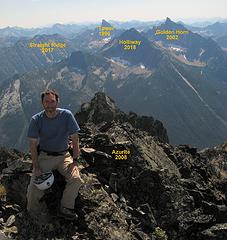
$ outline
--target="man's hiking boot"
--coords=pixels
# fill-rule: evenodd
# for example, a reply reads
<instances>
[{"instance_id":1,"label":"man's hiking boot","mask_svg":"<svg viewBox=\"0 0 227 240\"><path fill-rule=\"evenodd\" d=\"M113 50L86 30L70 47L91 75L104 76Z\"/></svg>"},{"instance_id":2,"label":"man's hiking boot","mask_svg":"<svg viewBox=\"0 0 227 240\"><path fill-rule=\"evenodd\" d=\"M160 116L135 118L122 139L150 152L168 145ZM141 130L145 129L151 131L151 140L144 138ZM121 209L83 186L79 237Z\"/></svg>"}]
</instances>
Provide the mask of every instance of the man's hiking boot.
<instances>
[{"instance_id":1,"label":"man's hiking boot","mask_svg":"<svg viewBox=\"0 0 227 240\"><path fill-rule=\"evenodd\" d=\"M78 219L78 216L74 210L75 209L64 208L66 207L60 207L59 216L69 220L74 220Z\"/></svg>"}]
</instances>

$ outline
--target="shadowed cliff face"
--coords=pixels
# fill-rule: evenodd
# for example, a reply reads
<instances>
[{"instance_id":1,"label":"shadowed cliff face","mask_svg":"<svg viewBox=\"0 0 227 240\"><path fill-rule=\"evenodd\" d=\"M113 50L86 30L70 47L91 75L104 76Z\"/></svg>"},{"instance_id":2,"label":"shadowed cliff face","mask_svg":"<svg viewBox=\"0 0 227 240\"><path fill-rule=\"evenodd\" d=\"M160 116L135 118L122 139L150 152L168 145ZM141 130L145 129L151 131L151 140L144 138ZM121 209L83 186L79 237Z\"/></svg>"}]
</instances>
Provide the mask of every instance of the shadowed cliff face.
<instances>
[{"instance_id":1,"label":"shadowed cliff face","mask_svg":"<svg viewBox=\"0 0 227 240\"><path fill-rule=\"evenodd\" d=\"M0 197L0 237L7 236L16 239L115 239L149 239L162 240L223 239L227 238L227 225L226 176L222 174L226 164L226 149L225 145L199 152L194 148L185 145L181 145L175 148L168 144L163 137L164 129L155 130L151 128L157 125L153 119L141 117L134 114L126 114L120 111L111 99L99 92L90 103L83 104L80 111L76 115L80 123L81 156L79 160L79 166L84 183L76 200L76 210L79 216L78 221L67 221L56 216L59 203L65 183L63 178L56 172L54 172L56 179L51 189L47 190L42 200L48 205L50 221L46 224L39 225L29 217L25 210L26 202L26 191L32 166L29 154L24 154L14 150L0 149L0 170L1 174Z\"/></svg>"}]
</instances>

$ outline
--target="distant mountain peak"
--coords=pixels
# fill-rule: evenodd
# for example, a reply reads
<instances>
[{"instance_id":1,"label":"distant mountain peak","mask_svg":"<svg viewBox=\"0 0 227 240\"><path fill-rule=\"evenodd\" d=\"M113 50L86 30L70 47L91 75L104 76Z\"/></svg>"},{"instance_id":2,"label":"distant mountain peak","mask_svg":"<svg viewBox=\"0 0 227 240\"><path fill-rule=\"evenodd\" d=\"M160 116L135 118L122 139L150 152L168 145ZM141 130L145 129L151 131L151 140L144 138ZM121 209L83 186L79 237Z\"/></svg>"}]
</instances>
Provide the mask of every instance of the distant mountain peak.
<instances>
[{"instance_id":1,"label":"distant mountain peak","mask_svg":"<svg viewBox=\"0 0 227 240\"><path fill-rule=\"evenodd\" d=\"M137 33L135 34L140 34L135 28L131 28L128 30L126 30L126 32Z\"/></svg>"},{"instance_id":2,"label":"distant mountain peak","mask_svg":"<svg viewBox=\"0 0 227 240\"><path fill-rule=\"evenodd\" d=\"M102 19L102 25L101 23L102 27L112 27L112 25L104 19Z\"/></svg>"},{"instance_id":3,"label":"distant mountain peak","mask_svg":"<svg viewBox=\"0 0 227 240\"><path fill-rule=\"evenodd\" d=\"M123 64L130 65L143 65L147 68L151 69L157 67L158 64L162 58L163 55L161 50L158 48L144 36L134 28L132 28L125 31L111 42L107 44L102 48L101 53L106 57L111 58L115 57L119 59L128 62L123 62ZM125 46L133 46L134 50L129 51L125 49Z\"/></svg>"},{"instance_id":4,"label":"distant mountain peak","mask_svg":"<svg viewBox=\"0 0 227 240\"><path fill-rule=\"evenodd\" d=\"M32 40L40 40L48 38L59 38L64 39L64 36L61 35L57 33L53 34L38 34L33 37Z\"/></svg>"},{"instance_id":5,"label":"distant mountain peak","mask_svg":"<svg viewBox=\"0 0 227 240\"><path fill-rule=\"evenodd\" d=\"M165 23L165 24L172 23L176 23L174 22L168 17L167 16Z\"/></svg>"},{"instance_id":6,"label":"distant mountain peak","mask_svg":"<svg viewBox=\"0 0 227 240\"><path fill-rule=\"evenodd\" d=\"M220 26L222 24L220 22L216 22L212 25L215 26Z\"/></svg>"},{"instance_id":7,"label":"distant mountain peak","mask_svg":"<svg viewBox=\"0 0 227 240\"><path fill-rule=\"evenodd\" d=\"M123 38L127 37L132 38L134 40L133 38L140 37L142 37L141 33L139 32L134 28L131 28L127 30L121 34L121 37L125 37Z\"/></svg>"},{"instance_id":8,"label":"distant mountain peak","mask_svg":"<svg viewBox=\"0 0 227 240\"><path fill-rule=\"evenodd\" d=\"M174 29L178 29L178 28L186 30L186 26L185 28L184 23L180 22L176 22L172 21L169 17L167 17L165 22L158 27L158 28L161 27L162 27L168 30ZM155 28L157 28L156 26Z\"/></svg>"},{"instance_id":9,"label":"distant mountain peak","mask_svg":"<svg viewBox=\"0 0 227 240\"><path fill-rule=\"evenodd\" d=\"M57 23L52 26L54 27L59 27L64 26L64 25L60 23Z\"/></svg>"}]
</instances>

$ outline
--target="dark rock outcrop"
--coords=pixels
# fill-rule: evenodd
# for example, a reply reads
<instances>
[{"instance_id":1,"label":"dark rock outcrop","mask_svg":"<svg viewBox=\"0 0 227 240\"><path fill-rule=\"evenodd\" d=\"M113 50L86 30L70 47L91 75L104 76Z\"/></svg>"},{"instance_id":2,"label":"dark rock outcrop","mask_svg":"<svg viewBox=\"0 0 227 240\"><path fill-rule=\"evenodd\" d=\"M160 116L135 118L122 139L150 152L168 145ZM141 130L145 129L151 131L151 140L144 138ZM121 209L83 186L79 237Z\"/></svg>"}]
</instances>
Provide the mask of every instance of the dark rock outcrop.
<instances>
[{"instance_id":1,"label":"dark rock outcrop","mask_svg":"<svg viewBox=\"0 0 227 240\"><path fill-rule=\"evenodd\" d=\"M151 135L157 137L164 142L169 142L168 138L167 131L161 122L152 118L154 117L143 116L139 116L135 113L131 112L127 114L121 111L115 104L113 100L102 92L98 92L93 99L89 103L85 103L81 105L81 110L76 114L76 118L80 124L87 122L92 122L96 124L104 123L103 130L105 130L105 126L109 126L112 121L123 123L128 122L134 127L147 132Z\"/></svg>"}]
</instances>

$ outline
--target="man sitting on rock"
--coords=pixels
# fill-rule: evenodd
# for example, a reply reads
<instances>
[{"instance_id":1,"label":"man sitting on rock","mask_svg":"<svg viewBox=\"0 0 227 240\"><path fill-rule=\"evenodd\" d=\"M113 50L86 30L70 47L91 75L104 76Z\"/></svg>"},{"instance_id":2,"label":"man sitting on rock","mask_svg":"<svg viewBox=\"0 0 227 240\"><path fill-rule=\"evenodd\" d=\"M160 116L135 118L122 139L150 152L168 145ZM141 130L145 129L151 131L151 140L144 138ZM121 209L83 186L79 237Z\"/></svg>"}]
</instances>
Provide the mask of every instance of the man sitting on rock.
<instances>
[{"instance_id":1,"label":"man sitting on rock","mask_svg":"<svg viewBox=\"0 0 227 240\"><path fill-rule=\"evenodd\" d=\"M39 216L44 211L46 207L40 200L44 194L44 191L37 188L33 181L37 177L44 173L57 169L65 178L66 184L61 201L60 214L64 217L70 219L76 219L77 215L74 211L74 204L80 187L82 183L76 161L80 153L78 132L80 129L76 120L71 112L67 109L57 108L59 101L59 96L57 92L53 90L47 90L41 94L41 99L44 110L32 116L28 130L29 146L31 154L33 166L33 171L30 183L27 190L27 209L30 214L35 217ZM73 159L68 151L68 137L71 136L73 147ZM37 147L39 143L40 153L38 154Z\"/></svg>"}]
</instances>

